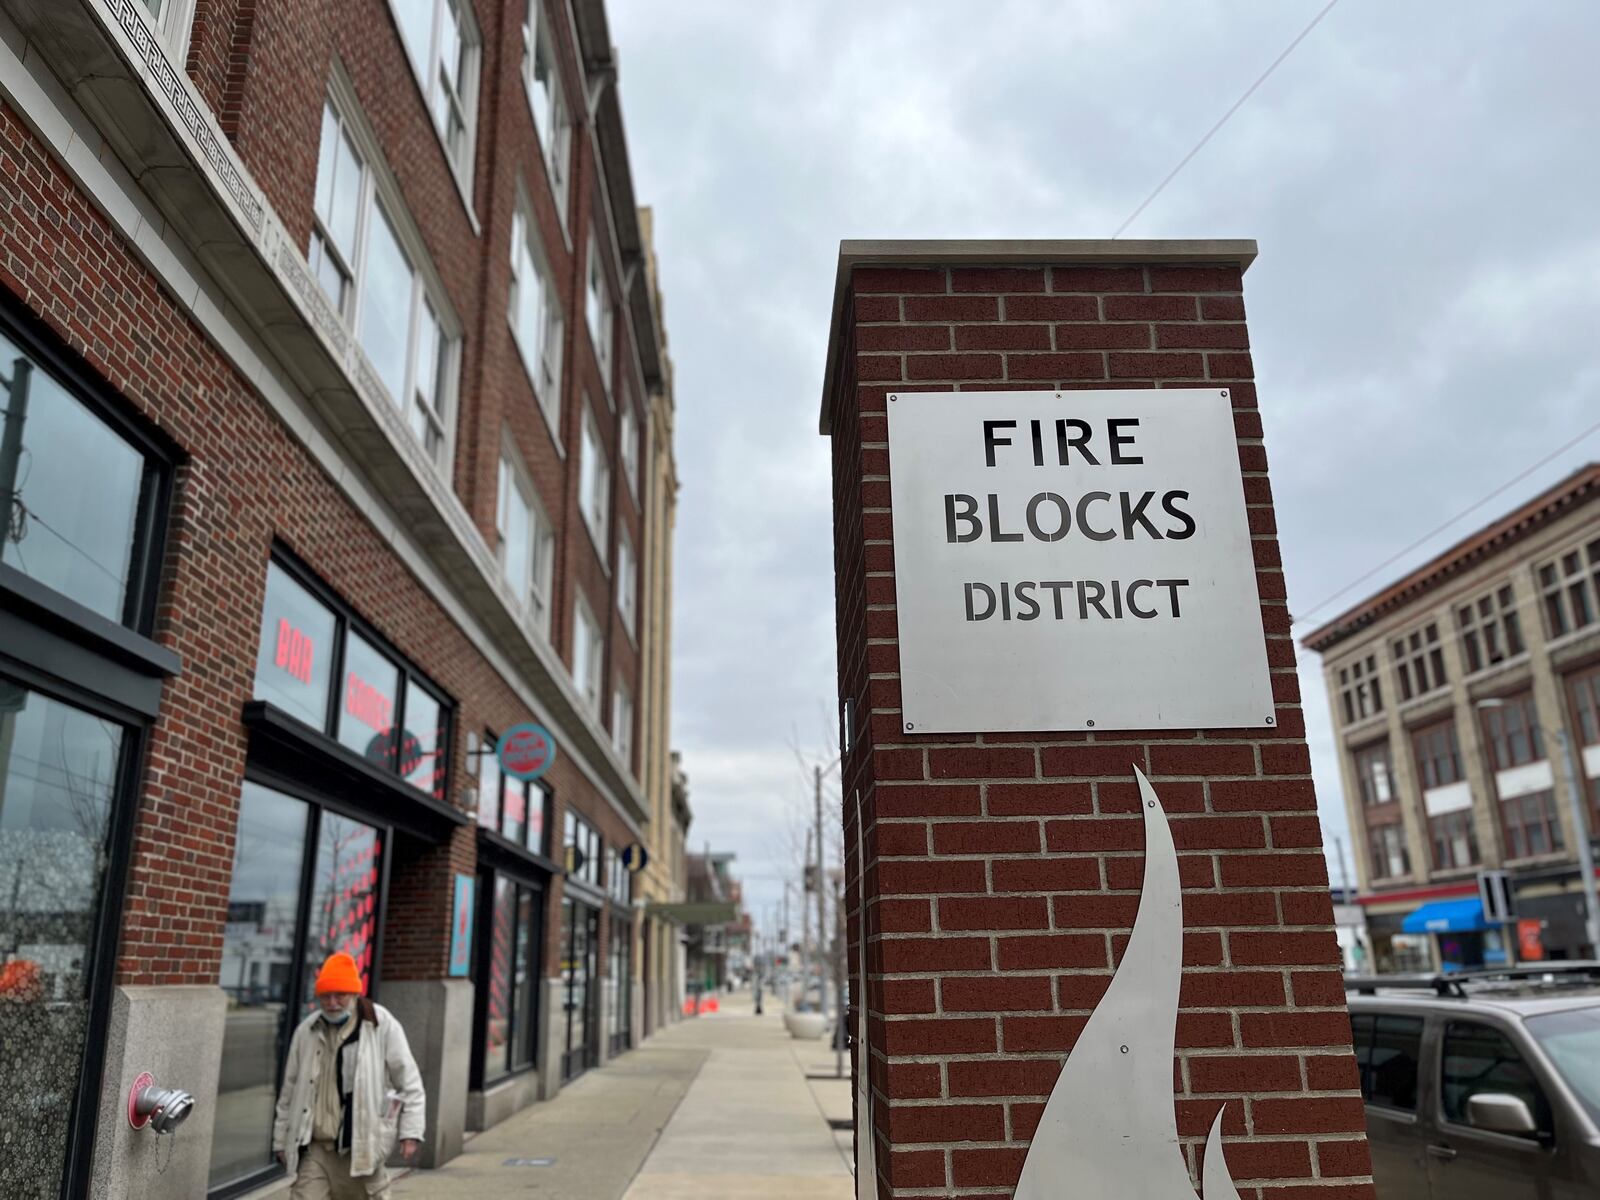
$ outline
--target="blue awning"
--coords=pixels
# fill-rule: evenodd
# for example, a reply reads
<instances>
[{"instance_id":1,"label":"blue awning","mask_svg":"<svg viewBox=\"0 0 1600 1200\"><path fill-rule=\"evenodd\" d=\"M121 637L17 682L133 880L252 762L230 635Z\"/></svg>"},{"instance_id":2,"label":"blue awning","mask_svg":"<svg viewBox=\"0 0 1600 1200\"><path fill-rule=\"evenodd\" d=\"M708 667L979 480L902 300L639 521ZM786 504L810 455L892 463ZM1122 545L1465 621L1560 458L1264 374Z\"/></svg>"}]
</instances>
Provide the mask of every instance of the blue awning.
<instances>
[{"instance_id":1,"label":"blue awning","mask_svg":"<svg viewBox=\"0 0 1600 1200\"><path fill-rule=\"evenodd\" d=\"M1402 930L1406 933L1444 933L1478 931L1489 928L1484 919L1481 900L1475 897L1429 903L1421 906L1403 919Z\"/></svg>"}]
</instances>

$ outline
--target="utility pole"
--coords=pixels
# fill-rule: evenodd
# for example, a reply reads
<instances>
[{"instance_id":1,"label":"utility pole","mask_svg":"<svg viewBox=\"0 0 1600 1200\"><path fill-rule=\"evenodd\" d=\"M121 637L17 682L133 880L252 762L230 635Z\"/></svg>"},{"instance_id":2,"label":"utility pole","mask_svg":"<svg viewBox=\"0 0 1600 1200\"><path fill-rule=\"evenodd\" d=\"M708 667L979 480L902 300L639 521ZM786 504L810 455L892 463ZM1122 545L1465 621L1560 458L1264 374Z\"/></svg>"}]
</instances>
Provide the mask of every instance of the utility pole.
<instances>
[{"instance_id":1,"label":"utility pole","mask_svg":"<svg viewBox=\"0 0 1600 1200\"><path fill-rule=\"evenodd\" d=\"M844 867L842 863L835 885L835 953L832 958L834 974L835 1006L836 1016L834 1034L834 1044L836 1056L836 1078L843 1078L844 1054L847 1034L846 1023L847 1006L845 992L848 969L845 961L848 942L845 914L844 881Z\"/></svg>"},{"instance_id":2,"label":"utility pole","mask_svg":"<svg viewBox=\"0 0 1600 1200\"><path fill-rule=\"evenodd\" d=\"M816 848L815 871L815 881L817 904L817 921L819 980L819 1011L826 1014L827 1006L826 975L829 959L826 949L827 924L825 911L826 901L824 866L824 848L822 818L822 769L820 765L814 765L815 844Z\"/></svg>"},{"instance_id":3,"label":"utility pole","mask_svg":"<svg viewBox=\"0 0 1600 1200\"><path fill-rule=\"evenodd\" d=\"M1600 955L1600 901L1597 897L1595 871L1588 826L1585 816L1571 742L1563 728L1550 731L1560 747L1567 795L1577 844L1577 854L1585 904L1585 924L1591 955Z\"/></svg>"},{"instance_id":4,"label":"utility pole","mask_svg":"<svg viewBox=\"0 0 1600 1200\"><path fill-rule=\"evenodd\" d=\"M799 902L801 910L802 924L800 943L800 969L799 973L800 991L798 1001L798 1010L803 1012L809 995L810 937L810 909L806 898L807 878L810 872L812 848L812 833L809 828L806 833L806 839Z\"/></svg>"}]
</instances>

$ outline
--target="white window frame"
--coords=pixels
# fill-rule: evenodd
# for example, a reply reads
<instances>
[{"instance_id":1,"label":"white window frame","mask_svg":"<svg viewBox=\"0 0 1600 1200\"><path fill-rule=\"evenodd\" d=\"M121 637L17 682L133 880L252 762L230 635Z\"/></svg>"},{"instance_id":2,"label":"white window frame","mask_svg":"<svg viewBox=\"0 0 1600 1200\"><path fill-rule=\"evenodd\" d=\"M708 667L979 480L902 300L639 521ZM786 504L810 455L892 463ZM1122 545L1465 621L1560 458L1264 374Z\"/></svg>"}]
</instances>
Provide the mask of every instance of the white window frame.
<instances>
[{"instance_id":1,"label":"white window frame","mask_svg":"<svg viewBox=\"0 0 1600 1200\"><path fill-rule=\"evenodd\" d=\"M549 638L553 599L553 576L556 533L518 452L507 435L502 441L497 487L496 524L496 555L502 573L530 627L545 639ZM507 508L513 492L528 511L529 538L524 579L513 579L507 572Z\"/></svg>"},{"instance_id":2,"label":"white window frame","mask_svg":"<svg viewBox=\"0 0 1600 1200\"><path fill-rule=\"evenodd\" d=\"M637 505L639 495L640 463L640 450L639 423L630 390L625 388L618 435L619 441L619 454L629 491Z\"/></svg>"},{"instance_id":3,"label":"white window frame","mask_svg":"<svg viewBox=\"0 0 1600 1200\"><path fill-rule=\"evenodd\" d=\"M196 0L163 0L159 14L152 14L148 5L148 0L134 0L134 5L147 19L165 47L170 59L181 68L186 61L188 48L191 40Z\"/></svg>"},{"instance_id":4,"label":"white window frame","mask_svg":"<svg viewBox=\"0 0 1600 1200\"><path fill-rule=\"evenodd\" d=\"M415 437L413 406L418 400L419 331L426 311L430 309L444 337L441 362L436 365L437 413L428 415L429 423L439 426L440 443L432 457L434 469L448 481L452 471L456 431L462 327L374 135L347 77L336 67L325 98L363 160L355 244L352 256L348 301L339 313L359 354L367 355L361 339L363 291L375 212L380 206L411 269L412 293L409 304L403 397L392 396L374 364L370 373ZM311 237L316 237L321 222L314 218Z\"/></svg>"},{"instance_id":5,"label":"white window frame","mask_svg":"<svg viewBox=\"0 0 1600 1200\"><path fill-rule=\"evenodd\" d=\"M565 318L554 276L538 234L538 227L519 182L517 207L513 217L510 253L511 281L508 295L507 318L520 358L552 437L560 451L564 454L560 432L561 376ZM517 321L520 291L529 284L527 273L531 271L536 276L543 293L544 315L540 346L529 347Z\"/></svg>"},{"instance_id":6,"label":"white window frame","mask_svg":"<svg viewBox=\"0 0 1600 1200\"><path fill-rule=\"evenodd\" d=\"M572 657L572 675L582 702L598 720L601 712L603 663L605 646L604 630L580 592L575 599Z\"/></svg>"},{"instance_id":7,"label":"white window frame","mask_svg":"<svg viewBox=\"0 0 1600 1200\"><path fill-rule=\"evenodd\" d=\"M404 23L391 0L389 5L402 48L423 98L430 120L469 214L476 221L471 209L471 202L477 127L477 113L483 51L483 40L468 0L433 0L433 15L425 64L419 63L420 47L415 54L406 39ZM450 91L444 81L440 56L445 11L449 8L455 12L462 46L465 51L454 93ZM463 132L460 146L452 151L447 128L440 127L440 98L447 98L462 120Z\"/></svg>"},{"instance_id":8,"label":"white window frame","mask_svg":"<svg viewBox=\"0 0 1600 1200\"><path fill-rule=\"evenodd\" d=\"M589 241L585 281L585 321L603 381L607 402L611 406L612 381L615 359L615 302L600 246L598 221Z\"/></svg>"},{"instance_id":9,"label":"white window frame","mask_svg":"<svg viewBox=\"0 0 1600 1200\"><path fill-rule=\"evenodd\" d=\"M604 565L608 562L607 541L611 517L610 482L611 466L591 402L586 396L583 401L582 420L579 439L579 501L583 520Z\"/></svg>"},{"instance_id":10,"label":"white window frame","mask_svg":"<svg viewBox=\"0 0 1600 1200\"><path fill-rule=\"evenodd\" d=\"M625 683L618 681L613 690L611 721L612 745L617 754L632 775L633 769L633 737L634 709L632 695Z\"/></svg>"},{"instance_id":11,"label":"white window frame","mask_svg":"<svg viewBox=\"0 0 1600 1200\"><path fill-rule=\"evenodd\" d=\"M530 18L523 26L524 48L522 76L530 114L540 143L542 160L565 235L570 239L568 216L571 187L571 167L574 121L572 111L567 100L560 58L544 0L529 0ZM550 80L550 130L540 129L533 95L540 87L535 78L535 65L541 53L549 55L547 76Z\"/></svg>"},{"instance_id":12,"label":"white window frame","mask_svg":"<svg viewBox=\"0 0 1600 1200\"><path fill-rule=\"evenodd\" d=\"M639 576L638 559L626 528L619 525L616 580L618 609L624 627L631 639L636 640L638 581Z\"/></svg>"}]
</instances>

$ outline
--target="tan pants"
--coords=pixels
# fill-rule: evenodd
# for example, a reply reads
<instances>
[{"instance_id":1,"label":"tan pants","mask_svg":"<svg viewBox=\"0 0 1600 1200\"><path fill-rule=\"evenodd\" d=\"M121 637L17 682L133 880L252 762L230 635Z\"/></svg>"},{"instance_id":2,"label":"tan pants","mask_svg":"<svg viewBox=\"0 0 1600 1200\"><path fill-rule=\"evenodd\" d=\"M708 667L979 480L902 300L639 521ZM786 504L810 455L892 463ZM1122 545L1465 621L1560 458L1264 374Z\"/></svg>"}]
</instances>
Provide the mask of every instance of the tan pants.
<instances>
[{"instance_id":1,"label":"tan pants","mask_svg":"<svg viewBox=\"0 0 1600 1200\"><path fill-rule=\"evenodd\" d=\"M386 1167L380 1164L372 1175L354 1178L349 1174L350 1158L320 1143L313 1143L303 1148L299 1161L297 1177L291 1189L291 1200L388 1200L390 1193Z\"/></svg>"}]
</instances>

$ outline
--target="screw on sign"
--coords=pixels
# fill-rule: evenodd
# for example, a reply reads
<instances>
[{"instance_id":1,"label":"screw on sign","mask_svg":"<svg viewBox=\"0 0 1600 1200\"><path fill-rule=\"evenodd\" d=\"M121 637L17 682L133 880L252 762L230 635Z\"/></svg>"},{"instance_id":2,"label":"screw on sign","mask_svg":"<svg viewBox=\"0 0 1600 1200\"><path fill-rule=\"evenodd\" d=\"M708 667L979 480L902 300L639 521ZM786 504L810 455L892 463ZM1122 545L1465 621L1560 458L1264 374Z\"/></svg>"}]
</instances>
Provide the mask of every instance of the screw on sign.
<instances>
[{"instance_id":1,"label":"screw on sign","mask_svg":"<svg viewBox=\"0 0 1600 1200\"><path fill-rule=\"evenodd\" d=\"M525 723L514 726L503 734L498 743L497 753L503 772L524 782L537 779L547 771L556 757L555 741L547 729L537 724Z\"/></svg>"}]
</instances>

